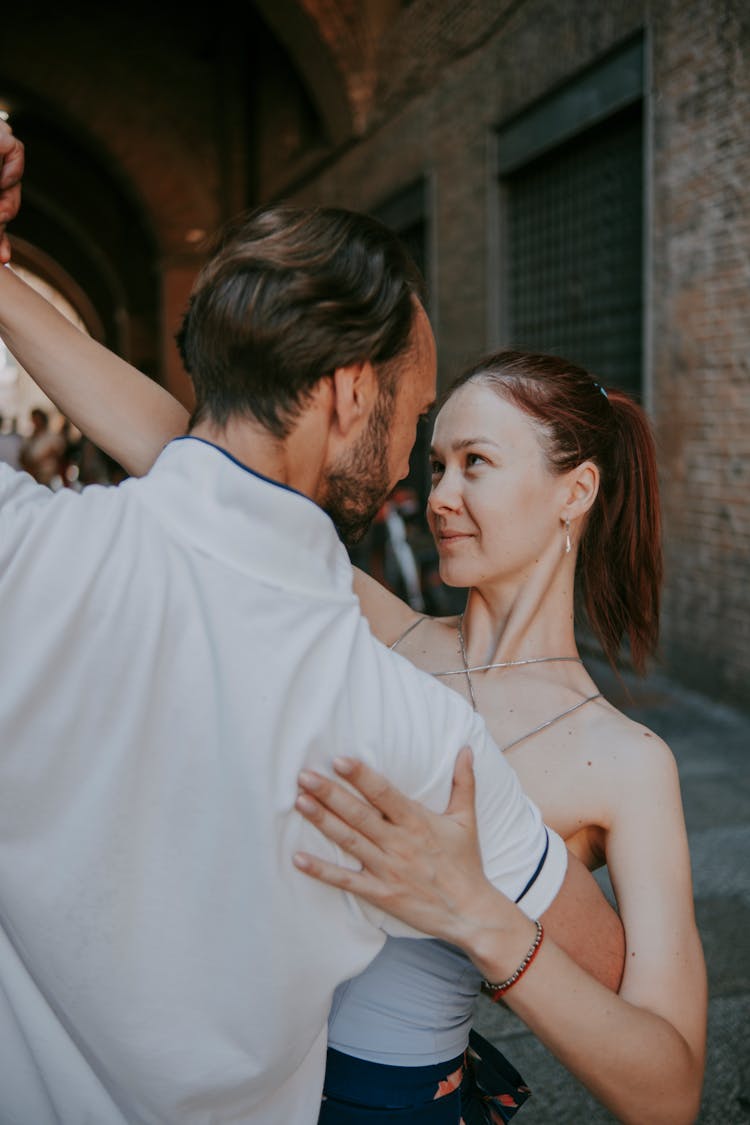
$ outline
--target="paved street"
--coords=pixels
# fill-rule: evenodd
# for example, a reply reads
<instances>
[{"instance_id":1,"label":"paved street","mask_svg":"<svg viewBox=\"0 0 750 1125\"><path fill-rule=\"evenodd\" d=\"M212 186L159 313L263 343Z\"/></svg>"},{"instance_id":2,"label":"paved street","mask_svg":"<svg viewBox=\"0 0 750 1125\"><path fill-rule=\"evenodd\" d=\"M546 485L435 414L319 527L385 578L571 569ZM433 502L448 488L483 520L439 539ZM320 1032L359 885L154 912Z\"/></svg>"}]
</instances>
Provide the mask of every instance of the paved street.
<instances>
[{"instance_id":1,"label":"paved street","mask_svg":"<svg viewBox=\"0 0 750 1125\"><path fill-rule=\"evenodd\" d=\"M659 674L642 681L625 676L630 701L607 668L592 660L586 662L607 697L628 714L653 729L670 744L678 760L691 850L696 908L707 962L710 992L708 1058L700 1125L739 1125L750 1122L750 715L716 704L678 686ZM563 1069L512 1014L482 998L478 1001L476 1027L508 1055L535 1093L516 1119L524 1125L571 1125L585 1119L588 1125L604 1125L614 1120Z\"/></svg>"}]
</instances>

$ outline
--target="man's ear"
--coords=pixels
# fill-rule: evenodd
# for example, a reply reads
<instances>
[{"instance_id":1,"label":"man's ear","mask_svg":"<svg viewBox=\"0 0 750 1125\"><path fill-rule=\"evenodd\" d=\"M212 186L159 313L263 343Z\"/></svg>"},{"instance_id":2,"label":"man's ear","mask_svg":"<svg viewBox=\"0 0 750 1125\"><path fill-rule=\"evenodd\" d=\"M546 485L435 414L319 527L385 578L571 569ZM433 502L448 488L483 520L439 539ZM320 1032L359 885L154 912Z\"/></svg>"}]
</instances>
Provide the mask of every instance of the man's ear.
<instances>
[{"instance_id":1,"label":"man's ear","mask_svg":"<svg viewBox=\"0 0 750 1125\"><path fill-rule=\"evenodd\" d=\"M336 368L331 377L333 414L333 421L341 436L346 437L364 423L368 418L378 395L378 380L371 361L365 361Z\"/></svg>"},{"instance_id":2,"label":"man's ear","mask_svg":"<svg viewBox=\"0 0 750 1125\"><path fill-rule=\"evenodd\" d=\"M568 520L572 522L586 514L592 506L598 493L600 481L599 467L592 461L585 461L566 474L567 484L567 493L561 515L563 521Z\"/></svg>"}]
</instances>

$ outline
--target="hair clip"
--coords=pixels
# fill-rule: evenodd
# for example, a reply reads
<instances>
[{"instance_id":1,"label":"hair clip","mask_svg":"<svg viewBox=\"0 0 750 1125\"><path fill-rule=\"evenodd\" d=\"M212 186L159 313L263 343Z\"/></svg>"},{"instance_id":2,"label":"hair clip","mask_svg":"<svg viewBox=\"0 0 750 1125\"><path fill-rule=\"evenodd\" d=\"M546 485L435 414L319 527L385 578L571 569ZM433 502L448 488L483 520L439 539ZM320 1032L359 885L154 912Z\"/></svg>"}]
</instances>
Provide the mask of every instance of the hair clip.
<instances>
[{"instance_id":1,"label":"hair clip","mask_svg":"<svg viewBox=\"0 0 750 1125\"><path fill-rule=\"evenodd\" d=\"M592 383L596 389L599 390L602 395L608 400L608 395L606 389L602 385L597 382Z\"/></svg>"}]
</instances>

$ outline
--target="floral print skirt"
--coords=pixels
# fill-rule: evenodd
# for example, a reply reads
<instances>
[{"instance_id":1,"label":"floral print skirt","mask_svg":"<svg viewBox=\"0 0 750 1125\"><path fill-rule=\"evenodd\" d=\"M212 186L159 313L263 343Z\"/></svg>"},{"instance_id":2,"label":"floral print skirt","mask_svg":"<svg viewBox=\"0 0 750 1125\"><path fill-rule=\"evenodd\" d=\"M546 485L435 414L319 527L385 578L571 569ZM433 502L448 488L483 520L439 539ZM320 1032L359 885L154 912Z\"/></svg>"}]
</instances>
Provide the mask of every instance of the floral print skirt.
<instances>
[{"instance_id":1,"label":"floral print skirt","mask_svg":"<svg viewBox=\"0 0 750 1125\"><path fill-rule=\"evenodd\" d=\"M510 1120L530 1094L520 1075L496 1048L472 1030L468 1048L463 1055L444 1063L422 1067L389 1066L358 1059L329 1048L323 1100L318 1125L384 1125L401 1121L417 1125L499 1125Z\"/></svg>"}]
</instances>

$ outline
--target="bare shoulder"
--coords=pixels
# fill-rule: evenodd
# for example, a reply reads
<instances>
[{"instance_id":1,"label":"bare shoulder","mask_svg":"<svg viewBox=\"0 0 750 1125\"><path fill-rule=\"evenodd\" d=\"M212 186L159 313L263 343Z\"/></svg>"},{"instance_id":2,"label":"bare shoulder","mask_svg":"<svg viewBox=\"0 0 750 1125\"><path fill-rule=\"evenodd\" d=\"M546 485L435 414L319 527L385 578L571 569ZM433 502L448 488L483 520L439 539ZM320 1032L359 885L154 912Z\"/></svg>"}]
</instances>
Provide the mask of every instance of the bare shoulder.
<instances>
[{"instance_id":1,"label":"bare shoulder","mask_svg":"<svg viewBox=\"0 0 750 1125\"><path fill-rule=\"evenodd\" d=\"M672 789L677 782L677 765L671 749L658 734L627 716L603 699L593 715L588 732L587 749L608 774L610 782L617 783L623 793L634 784L641 792L645 789L658 790Z\"/></svg>"},{"instance_id":2,"label":"bare shoulder","mask_svg":"<svg viewBox=\"0 0 750 1125\"><path fill-rule=\"evenodd\" d=\"M413 627L409 627L399 640L396 650L421 669L439 677L447 671L461 668L461 660L457 629L458 617L417 617Z\"/></svg>"},{"instance_id":3,"label":"bare shoulder","mask_svg":"<svg viewBox=\"0 0 750 1125\"><path fill-rule=\"evenodd\" d=\"M548 805L551 825L561 830L569 848L591 868L606 862L611 866L617 858L612 850L616 838L622 845L618 854L621 860L623 847L633 853L633 833L641 842L637 845L664 852L663 833L668 830L676 840L683 830L682 802L677 764L670 748L655 732L629 718L604 700L598 700L579 729L579 740L563 767L554 771L557 789L543 788L542 811ZM615 865L619 869L623 866L618 859Z\"/></svg>"},{"instance_id":4,"label":"bare shoulder","mask_svg":"<svg viewBox=\"0 0 750 1125\"><path fill-rule=\"evenodd\" d=\"M431 651L437 643L439 653L442 644L451 643L456 636L457 618L434 618L418 612L370 575L355 566L353 572L353 589L359 600L362 613L367 620L374 636L387 646L398 646L398 651L424 668L424 661L415 659L416 654Z\"/></svg>"}]
</instances>

